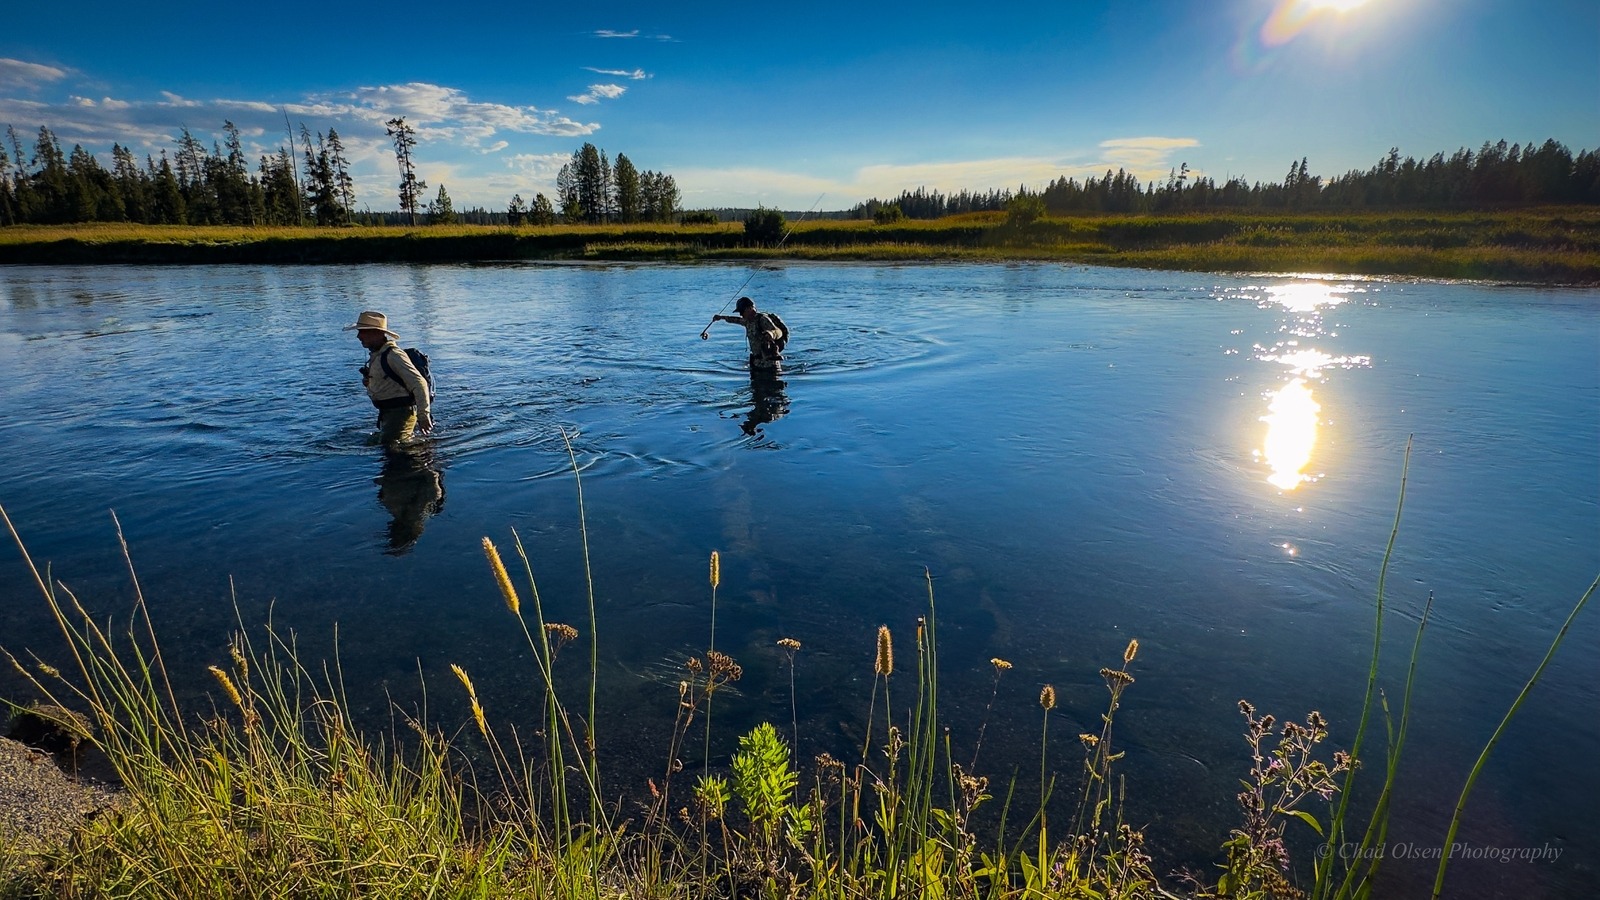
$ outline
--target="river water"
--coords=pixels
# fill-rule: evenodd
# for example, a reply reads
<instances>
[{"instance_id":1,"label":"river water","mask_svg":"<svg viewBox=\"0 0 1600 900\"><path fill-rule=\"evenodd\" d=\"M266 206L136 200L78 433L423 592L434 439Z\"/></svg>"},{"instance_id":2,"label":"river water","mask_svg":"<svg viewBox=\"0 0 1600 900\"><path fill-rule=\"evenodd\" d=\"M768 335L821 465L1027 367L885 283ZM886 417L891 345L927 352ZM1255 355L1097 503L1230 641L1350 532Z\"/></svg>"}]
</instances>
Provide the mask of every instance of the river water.
<instances>
[{"instance_id":1,"label":"river water","mask_svg":"<svg viewBox=\"0 0 1600 900\"><path fill-rule=\"evenodd\" d=\"M179 678L223 660L235 621L294 630L307 657L339 656L353 706L376 721L429 687L430 713L453 727L466 713L448 665L470 671L492 720L515 723L537 714L534 673L479 551L485 534L507 551L521 535L550 618L588 630L580 486L600 631L601 739L636 792L660 764L676 698L676 663L710 638L709 552L721 552L715 642L746 668L736 699L719 702L725 756L738 729L765 718L799 730L800 760L858 742L871 690L875 630L889 624L907 658L931 574L941 632L941 701L961 760L987 720L980 767L998 783L1037 769L1041 685L1056 686L1052 768L1074 783L1076 734L1097 728L1106 693L1097 671L1141 644L1117 724L1132 820L1145 826L1162 866L1208 867L1235 816L1233 795L1249 764L1237 700L1294 719L1315 708L1332 720L1330 746L1349 746L1370 659L1377 578L1413 443L1388 591L1382 685L1397 705L1416 621L1433 595L1390 849L1392 886L1404 894L1431 880L1436 851L1467 770L1577 600L1600 571L1600 291L1332 277L1226 276L1045 265L510 265L473 266L0 268L0 498L35 558L102 616L125 616L133 593L110 513L114 509ZM1469 803L1451 895L1561 895L1594 881L1600 853L1591 820L1600 792L1600 618L1581 618L1493 755ZM370 307L434 361L439 430L413 454L391 459L367 442L373 422L356 374L365 354L343 326ZM14 548L0 552L0 645L58 659L64 652ZM794 329L780 378L751 381L741 328L706 320L742 290ZM1501 850L1552 847L1558 858L1506 861ZM794 708L781 637L797 638ZM586 642L562 659L581 691ZM992 657L1015 664L994 688ZM0 696L26 696L8 671Z\"/></svg>"}]
</instances>

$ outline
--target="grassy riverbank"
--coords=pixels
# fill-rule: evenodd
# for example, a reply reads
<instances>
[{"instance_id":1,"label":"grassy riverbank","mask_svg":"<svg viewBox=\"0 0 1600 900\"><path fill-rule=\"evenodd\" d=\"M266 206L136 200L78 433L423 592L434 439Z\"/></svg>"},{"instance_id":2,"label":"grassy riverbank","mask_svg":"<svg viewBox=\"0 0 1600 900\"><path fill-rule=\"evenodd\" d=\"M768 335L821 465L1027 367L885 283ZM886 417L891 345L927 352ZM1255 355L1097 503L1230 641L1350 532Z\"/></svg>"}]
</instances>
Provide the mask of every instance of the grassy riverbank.
<instances>
[{"instance_id":1,"label":"grassy riverbank","mask_svg":"<svg viewBox=\"0 0 1600 900\"><path fill-rule=\"evenodd\" d=\"M17 226L0 229L0 264L127 264L432 262L512 260L603 260L690 261L720 259L777 259L892 261L967 261L1022 260L1216 272L1308 272L1562 284L1600 284L1600 209L1586 207L1495 212L1335 213L1195 213L1178 215L1061 217L1020 223L998 213L879 225L869 221L810 220L797 223L780 248L749 245L742 224L509 227L473 226L347 228L343 229L140 226L123 225Z\"/></svg>"}]
</instances>

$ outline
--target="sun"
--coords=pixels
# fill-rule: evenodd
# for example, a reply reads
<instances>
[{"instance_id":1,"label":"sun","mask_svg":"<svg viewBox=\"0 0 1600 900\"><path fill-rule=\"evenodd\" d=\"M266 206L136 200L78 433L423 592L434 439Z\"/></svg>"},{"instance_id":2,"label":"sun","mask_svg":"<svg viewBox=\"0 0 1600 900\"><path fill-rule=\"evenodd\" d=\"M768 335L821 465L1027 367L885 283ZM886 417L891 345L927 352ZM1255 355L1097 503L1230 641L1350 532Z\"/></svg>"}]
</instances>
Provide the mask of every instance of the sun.
<instances>
[{"instance_id":1,"label":"sun","mask_svg":"<svg viewBox=\"0 0 1600 900\"><path fill-rule=\"evenodd\" d=\"M1319 20L1332 15L1343 16L1367 4L1372 0L1278 0L1271 14L1261 27L1260 38L1263 45L1269 47L1285 44Z\"/></svg>"},{"instance_id":2,"label":"sun","mask_svg":"<svg viewBox=\"0 0 1600 900\"><path fill-rule=\"evenodd\" d=\"M1347 12L1366 4L1370 0L1303 0L1304 6L1313 11L1326 10L1342 13Z\"/></svg>"}]
</instances>

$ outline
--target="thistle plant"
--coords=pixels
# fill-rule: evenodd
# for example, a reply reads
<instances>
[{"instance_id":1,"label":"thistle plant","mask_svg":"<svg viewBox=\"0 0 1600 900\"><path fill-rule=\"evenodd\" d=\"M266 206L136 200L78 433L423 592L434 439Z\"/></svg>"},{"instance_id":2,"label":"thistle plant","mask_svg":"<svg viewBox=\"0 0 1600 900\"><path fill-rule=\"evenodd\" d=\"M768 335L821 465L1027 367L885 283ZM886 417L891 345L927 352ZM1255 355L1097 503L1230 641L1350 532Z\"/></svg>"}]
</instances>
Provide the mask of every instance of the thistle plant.
<instances>
[{"instance_id":1,"label":"thistle plant","mask_svg":"<svg viewBox=\"0 0 1600 900\"><path fill-rule=\"evenodd\" d=\"M1244 824L1232 832L1233 837L1223 845L1229 857L1216 889L1223 896L1289 896L1297 891L1286 877L1290 870L1290 857L1284 841L1284 831L1290 817L1301 820L1323 837L1324 828L1315 815L1303 807L1314 797L1330 802L1339 789L1337 777L1353 767L1351 756L1342 750L1334 752L1332 766L1314 757L1314 752L1327 735L1327 723L1317 710L1308 714L1304 725L1285 720L1279 728L1272 714L1257 716L1254 706L1241 699L1239 709L1246 720L1245 738L1251 749L1251 769L1237 798L1244 815Z\"/></svg>"}]
</instances>

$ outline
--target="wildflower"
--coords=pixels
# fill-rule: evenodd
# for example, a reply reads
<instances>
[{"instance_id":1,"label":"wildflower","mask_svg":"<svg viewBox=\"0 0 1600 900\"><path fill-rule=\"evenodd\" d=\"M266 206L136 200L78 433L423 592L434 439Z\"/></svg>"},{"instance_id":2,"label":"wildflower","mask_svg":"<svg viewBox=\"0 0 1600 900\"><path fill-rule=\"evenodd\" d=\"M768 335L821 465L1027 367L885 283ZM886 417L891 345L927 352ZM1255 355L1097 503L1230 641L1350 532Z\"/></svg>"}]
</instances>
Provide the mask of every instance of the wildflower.
<instances>
[{"instance_id":1,"label":"wildflower","mask_svg":"<svg viewBox=\"0 0 1600 900\"><path fill-rule=\"evenodd\" d=\"M1013 666L1009 661L997 657L990 660L991 664L995 669L997 674L1004 671L1010 670Z\"/></svg>"},{"instance_id":2,"label":"wildflower","mask_svg":"<svg viewBox=\"0 0 1600 900\"><path fill-rule=\"evenodd\" d=\"M789 651L798 651L802 646L800 641L790 638L782 638L777 641L777 645L782 648Z\"/></svg>"},{"instance_id":3,"label":"wildflower","mask_svg":"<svg viewBox=\"0 0 1600 900\"><path fill-rule=\"evenodd\" d=\"M742 676L742 667L730 657L718 651L707 651L706 657L709 667L710 677L715 678L720 677L725 681L738 681Z\"/></svg>"},{"instance_id":4,"label":"wildflower","mask_svg":"<svg viewBox=\"0 0 1600 900\"><path fill-rule=\"evenodd\" d=\"M720 585L720 556L718 551L714 550L710 553L709 570L709 577L710 585L715 589Z\"/></svg>"},{"instance_id":5,"label":"wildflower","mask_svg":"<svg viewBox=\"0 0 1600 900\"><path fill-rule=\"evenodd\" d=\"M572 626L560 623L546 623L545 628L550 636L556 639L558 647L575 639L579 636L577 630Z\"/></svg>"},{"instance_id":6,"label":"wildflower","mask_svg":"<svg viewBox=\"0 0 1600 900\"><path fill-rule=\"evenodd\" d=\"M1128 644L1124 654L1124 662L1125 666L1131 662L1137 653L1139 645L1137 639L1132 639Z\"/></svg>"},{"instance_id":7,"label":"wildflower","mask_svg":"<svg viewBox=\"0 0 1600 900\"><path fill-rule=\"evenodd\" d=\"M1086 749L1094 749L1097 745L1099 741L1099 736L1089 733L1080 733L1078 737L1080 741Z\"/></svg>"},{"instance_id":8,"label":"wildflower","mask_svg":"<svg viewBox=\"0 0 1600 900\"><path fill-rule=\"evenodd\" d=\"M877 636L875 667L875 673L886 677L892 674L893 668L893 651L891 634L886 625L880 625Z\"/></svg>"},{"instance_id":9,"label":"wildflower","mask_svg":"<svg viewBox=\"0 0 1600 900\"><path fill-rule=\"evenodd\" d=\"M697 675L701 673L703 666L701 660L697 657L690 657L685 664L688 671L693 675Z\"/></svg>"},{"instance_id":10,"label":"wildflower","mask_svg":"<svg viewBox=\"0 0 1600 900\"><path fill-rule=\"evenodd\" d=\"M1252 716L1256 709L1246 700L1241 699L1238 703L1238 707L1241 713L1247 716Z\"/></svg>"},{"instance_id":11,"label":"wildflower","mask_svg":"<svg viewBox=\"0 0 1600 900\"><path fill-rule=\"evenodd\" d=\"M1101 676L1106 679L1108 686L1113 690L1117 690L1133 683L1135 679L1125 671L1103 668L1100 672Z\"/></svg>"},{"instance_id":12,"label":"wildflower","mask_svg":"<svg viewBox=\"0 0 1600 900\"><path fill-rule=\"evenodd\" d=\"M515 615L520 615L520 601L504 565L496 548L488 537L484 537L481 542L496 581L508 608Z\"/></svg>"},{"instance_id":13,"label":"wildflower","mask_svg":"<svg viewBox=\"0 0 1600 900\"><path fill-rule=\"evenodd\" d=\"M1044 710L1049 711L1055 708L1057 701L1055 689L1052 684L1045 684L1041 692L1039 700L1041 706Z\"/></svg>"}]
</instances>

